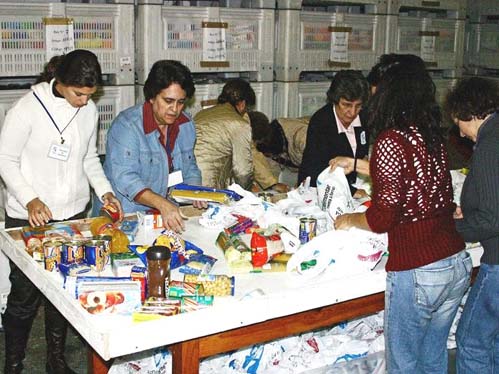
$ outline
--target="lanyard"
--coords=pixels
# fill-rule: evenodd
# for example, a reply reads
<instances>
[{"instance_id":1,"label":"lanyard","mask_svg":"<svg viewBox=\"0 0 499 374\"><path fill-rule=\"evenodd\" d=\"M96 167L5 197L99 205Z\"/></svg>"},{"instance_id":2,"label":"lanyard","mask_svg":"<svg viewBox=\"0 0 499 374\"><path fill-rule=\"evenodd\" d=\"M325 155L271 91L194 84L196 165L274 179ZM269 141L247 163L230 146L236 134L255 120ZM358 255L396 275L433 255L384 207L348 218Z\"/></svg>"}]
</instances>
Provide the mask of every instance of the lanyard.
<instances>
[{"instance_id":1,"label":"lanyard","mask_svg":"<svg viewBox=\"0 0 499 374\"><path fill-rule=\"evenodd\" d=\"M72 122L76 116L79 112L80 108L79 107L73 116L62 130L63 131L60 130L55 121L48 110L40 99L34 91L33 93L34 95L41 105L49 117L55 127L61 136L61 144L64 144L65 140L62 135L63 133Z\"/></svg>"},{"instance_id":2,"label":"lanyard","mask_svg":"<svg viewBox=\"0 0 499 374\"><path fill-rule=\"evenodd\" d=\"M172 172L174 168L173 165L172 154L172 150L170 144L170 139L171 135L169 129L170 131L170 126L167 126L166 133L166 149L169 167L169 171L170 173Z\"/></svg>"}]
</instances>

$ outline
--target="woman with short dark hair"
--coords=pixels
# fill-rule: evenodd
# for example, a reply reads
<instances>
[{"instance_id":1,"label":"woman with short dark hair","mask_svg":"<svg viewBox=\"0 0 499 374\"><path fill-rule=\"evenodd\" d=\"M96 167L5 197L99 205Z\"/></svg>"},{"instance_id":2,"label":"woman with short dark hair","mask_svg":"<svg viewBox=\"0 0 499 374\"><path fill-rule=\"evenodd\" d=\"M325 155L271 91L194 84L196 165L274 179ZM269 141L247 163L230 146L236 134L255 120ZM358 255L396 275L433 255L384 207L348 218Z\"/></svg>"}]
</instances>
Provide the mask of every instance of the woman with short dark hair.
<instances>
[{"instance_id":1,"label":"woman with short dark hair","mask_svg":"<svg viewBox=\"0 0 499 374\"><path fill-rule=\"evenodd\" d=\"M495 81L479 77L473 77L460 80L448 94L445 107L459 129L461 135L475 142L470 168L462 189L460 207L456 212L456 226L458 231L467 242L480 242L484 250L481 260L480 270L467 299L456 333L457 353L457 372L461 374L488 373L495 373L499 367L499 189L499 86Z\"/></svg>"},{"instance_id":2,"label":"woman with short dark hair","mask_svg":"<svg viewBox=\"0 0 499 374\"><path fill-rule=\"evenodd\" d=\"M181 182L196 185L201 184L201 176L194 155L194 147L196 136L194 124L189 114L184 111L187 100L194 96L195 88L190 70L178 61L170 60L161 60L154 63L144 85L145 101L121 112L114 120L108 133L104 169L126 213L155 209L160 212L165 227L179 232L184 229L184 224L177 204L167 198L168 187ZM203 207L207 203L195 201L194 206ZM95 204L94 213L98 212L98 204Z\"/></svg>"}]
</instances>

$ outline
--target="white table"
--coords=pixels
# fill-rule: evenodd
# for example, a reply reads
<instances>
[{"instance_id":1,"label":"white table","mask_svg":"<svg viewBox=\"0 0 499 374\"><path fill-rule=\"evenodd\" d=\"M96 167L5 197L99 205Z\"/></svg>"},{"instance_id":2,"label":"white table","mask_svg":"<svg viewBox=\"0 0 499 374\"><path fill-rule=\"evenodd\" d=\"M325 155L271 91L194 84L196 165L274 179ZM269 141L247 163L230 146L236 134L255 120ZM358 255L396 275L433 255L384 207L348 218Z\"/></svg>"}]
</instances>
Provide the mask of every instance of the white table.
<instances>
[{"instance_id":1,"label":"white table","mask_svg":"<svg viewBox=\"0 0 499 374\"><path fill-rule=\"evenodd\" d=\"M199 372L199 359L249 345L335 324L348 319L374 313L383 309L384 300L385 274L384 269L335 280L332 274L323 275L305 283L298 282L285 273L244 274L236 276L236 296L227 298L217 298L213 307L149 322L133 323L130 317L116 317L89 315L69 293L62 289L62 281L58 275L46 271L37 265L24 249L19 229L0 230L0 246L6 254L59 310L95 351L89 355L90 372L107 373L110 359L156 347L170 345L173 357L173 372L186 374ZM222 252L214 245L218 232L203 229L192 219L187 222L187 229L183 237L219 259L213 269L214 273L228 273ZM257 288L262 289L264 295L243 299L239 298ZM473 253L475 266L481 254L474 248ZM89 220L82 220L82 225L88 224Z\"/></svg>"}]
</instances>

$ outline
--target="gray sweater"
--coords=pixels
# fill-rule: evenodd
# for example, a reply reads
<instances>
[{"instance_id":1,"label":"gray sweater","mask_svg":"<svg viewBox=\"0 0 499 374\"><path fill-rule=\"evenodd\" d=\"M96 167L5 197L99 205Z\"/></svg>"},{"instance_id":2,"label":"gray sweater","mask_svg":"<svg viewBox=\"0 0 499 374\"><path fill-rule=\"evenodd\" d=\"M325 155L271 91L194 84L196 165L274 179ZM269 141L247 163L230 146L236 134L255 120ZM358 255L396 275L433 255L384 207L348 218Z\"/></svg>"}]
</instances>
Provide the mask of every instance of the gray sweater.
<instances>
[{"instance_id":1,"label":"gray sweater","mask_svg":"<svg viewBox=\"0 0 499 374\"><path fill-rule=\"evenodd\" d=\"M499 113L495 113L480 126L470 167L470 171L464 183L461 196L461 206L463 213L463 219L456 220L457 229L466 242L480 242L485 250L480 262L492 265L499 265Z\"/></svg>"}]
</instances>

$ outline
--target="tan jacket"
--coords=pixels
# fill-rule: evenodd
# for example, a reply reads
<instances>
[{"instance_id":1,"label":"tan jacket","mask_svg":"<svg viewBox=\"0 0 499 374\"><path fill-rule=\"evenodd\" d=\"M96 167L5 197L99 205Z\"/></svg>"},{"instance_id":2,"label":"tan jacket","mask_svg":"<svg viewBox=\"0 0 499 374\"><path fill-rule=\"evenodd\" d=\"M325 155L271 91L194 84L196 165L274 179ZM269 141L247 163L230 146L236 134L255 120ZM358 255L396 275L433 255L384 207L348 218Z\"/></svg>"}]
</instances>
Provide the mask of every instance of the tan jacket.
<instances>
[{"instance_id":1,"label":"tan jacket","mask_svg":"<svg viewBox=\"0 0 499 374\"><path fill-rule=\"evenodd\" d=\"M198 166L201 171L203 185L218 188L225 188L233 182L237 183L246 189L250 188L253 177L253 165L251 147L251 129L248 116L243 117L228 103L224 103L202 110L195 115L194 120L196 128L197 137L194 151Z\"/></svg>"},{"instance_id":2,"label":"tan jacket","mask_svg":"<svg viewBox=\"0 0 499 374\"><path fill-rule=\"evenodd\" d=\"M289 153L289 159L295 166L299 167L301 163L306 141L307 130L310 117L303 117L301 118L281 118L277 119L283 130L288 143L288 154L284 153L283 155L286 159ZM279 175L281 171L285 166L281 165L264 155L253 147L254 168L255 182L263 189L269 188L279 182Z\"/></svg>"}]
</instances>

